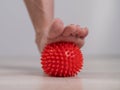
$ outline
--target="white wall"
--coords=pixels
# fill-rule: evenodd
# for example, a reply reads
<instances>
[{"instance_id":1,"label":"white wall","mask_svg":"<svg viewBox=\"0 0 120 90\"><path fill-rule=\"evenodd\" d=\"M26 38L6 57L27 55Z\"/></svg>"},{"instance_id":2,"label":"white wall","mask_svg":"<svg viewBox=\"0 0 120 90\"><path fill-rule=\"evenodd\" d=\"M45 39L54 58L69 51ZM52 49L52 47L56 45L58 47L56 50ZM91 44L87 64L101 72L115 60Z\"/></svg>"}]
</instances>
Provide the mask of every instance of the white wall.
<instances>
[{"instance_id":1,"label":"white wall","mask_svg":"<svg viewBox=\"0 0 120 90\"><path fill-rule=\"evenodd\" d=\"M85 46L82 48L84 52L84 54L93 55L120 55L120 28L120 9L119 11L120 5L120 0L55 0L55 15L56 17L60 17L65 23L65 25L72 23L78 24L82 26L88 26L89 30L89 36L87 37ZM24 4L22 0L0 0L0 56L11 55L9 56L20 55L39 55L37 48L34 42L35 37L34 36L34 30L27 12Z\"/></svg>"},{"instance_id":2,"label":"white wall","mask_svg":"<svg viewBox=\"0 0 120 90\"><path fill-rule=\"evenodd\" d=\"M34 30L30 20L24 4L23 1L24 0L0 0L0 56L4 56L7 55L11 56L12 54L12 56L17 55L38 55L37 49L35 44L34 41L35 37L34 36Z\"/></svg>"}]
</instances>

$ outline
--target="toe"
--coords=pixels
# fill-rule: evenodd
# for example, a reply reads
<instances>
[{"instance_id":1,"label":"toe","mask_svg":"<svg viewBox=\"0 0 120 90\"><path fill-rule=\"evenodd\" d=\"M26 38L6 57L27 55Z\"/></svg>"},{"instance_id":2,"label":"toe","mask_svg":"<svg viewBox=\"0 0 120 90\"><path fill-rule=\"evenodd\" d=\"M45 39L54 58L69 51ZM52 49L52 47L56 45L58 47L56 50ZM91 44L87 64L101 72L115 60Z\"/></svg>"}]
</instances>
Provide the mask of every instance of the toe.
<instances>
[{"instance_id":1,"label":"toe","mask_svg":"<svg viewBox=\"0 0 120 90\"><path fill-rule=\"evenodd\" d=\"M81 28L78 24L77 27L77 37L81 38L85 38L87 36L88 32L88 28L87 27L83 28Z\"/></svg>"},{"instance_id":2,"label":"toe","mask_svg":"<svg viewBox=\"0 0 120 90\"><path fill-rule=\"evenodd\" d=\"M50 27L48 34L48 37L51 39L55 38L61 34L62 34L64 27L64 23L59 19L55 19Z\"/></svg>"},{"instance_id":3,"label":"toe","mask_svg":"<svg viewBox=\"0 0 120 90\"><path fill-rule=\"evenodd\" d=\"M66 26L64 30L62 35L65 36L67 36L74 35L74 34L76 31L76 25L72 24L67 26Z\"/></svg>"},{"instance_id":4,"label":"toe","mask_svg":"<svg viewBox=\"0 0 120 90\"><path fill-rule=\"evenodd\" d=\"M85 38L88 34L88 28L86 27L82 30L84 30L84 36Z\"/></svg>"}]
</instances>

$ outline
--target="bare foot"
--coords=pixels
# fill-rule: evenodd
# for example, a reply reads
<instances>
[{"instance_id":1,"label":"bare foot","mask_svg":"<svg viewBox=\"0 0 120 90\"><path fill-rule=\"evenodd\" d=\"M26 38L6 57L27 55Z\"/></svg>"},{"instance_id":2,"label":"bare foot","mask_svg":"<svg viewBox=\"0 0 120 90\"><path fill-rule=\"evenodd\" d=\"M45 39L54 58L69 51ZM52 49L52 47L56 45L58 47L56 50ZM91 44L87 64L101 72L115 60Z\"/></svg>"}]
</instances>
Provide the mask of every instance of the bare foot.
<instances>
[{"instance_id":1,"label":"bare foot","mask_svg":"<svg viewBox=\"0 0 120 90\"><path fill-rule=\"evenodd\" d=\"M80 49L84 44L84 40L88 33L88 29L86 28L82 28L78 25L76 25L72 24L65 27L64 28L64 24L60 19L56 19L52 22L51 26L47 27L45 31L44 29L41 35L37 35L36 40L36 42L40 52L44 49L45 45L48 45L46 44L60 41L67 41L74 42Z\"/></svg>"}]
</instances>

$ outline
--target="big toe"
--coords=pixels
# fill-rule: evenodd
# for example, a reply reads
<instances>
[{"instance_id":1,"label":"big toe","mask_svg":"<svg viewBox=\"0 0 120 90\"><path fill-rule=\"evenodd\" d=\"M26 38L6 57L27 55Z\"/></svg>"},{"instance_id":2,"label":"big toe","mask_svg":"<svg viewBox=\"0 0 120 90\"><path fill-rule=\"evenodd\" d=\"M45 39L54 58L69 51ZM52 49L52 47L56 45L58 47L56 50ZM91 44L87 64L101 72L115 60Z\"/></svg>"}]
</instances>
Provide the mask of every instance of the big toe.
<instances>
[{"instance_id":1,"label":"big toe","mask_svg":"<svg viewBox=\"0 0 120 90\"><path fill-rule=\"evenodd\" d=\"M57 37L61 34L62 34L64 28L64 24L61 20L57 18L58 19L54 19L53 23L51 25L48 33L48 37L51 39L53 39Z\"/></svg>"}]
</instances>

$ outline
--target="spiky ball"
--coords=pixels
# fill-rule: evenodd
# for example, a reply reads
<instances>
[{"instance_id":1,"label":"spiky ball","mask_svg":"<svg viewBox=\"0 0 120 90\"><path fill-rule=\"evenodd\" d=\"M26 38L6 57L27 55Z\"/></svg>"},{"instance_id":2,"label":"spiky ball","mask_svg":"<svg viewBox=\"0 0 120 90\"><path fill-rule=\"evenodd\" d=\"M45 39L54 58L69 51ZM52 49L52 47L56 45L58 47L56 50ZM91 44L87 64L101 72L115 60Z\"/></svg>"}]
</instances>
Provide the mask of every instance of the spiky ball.
<instances>
[{"instance_id":1,"label":"spiky ball","mask_svg":"<svg viewBox=\"0 0 120 90\"><path fill-rule=\"evenodd\" d=\"M70 76L74 76L78 74L77 73L81 70L83 62L83 57L81 52L77 46L77 45L71 42L55 42L57 43L48 44L44 49L42 53L41 60L42 67L45 73L51 76L66 77Z\"/></svg>"}]
</instances>

